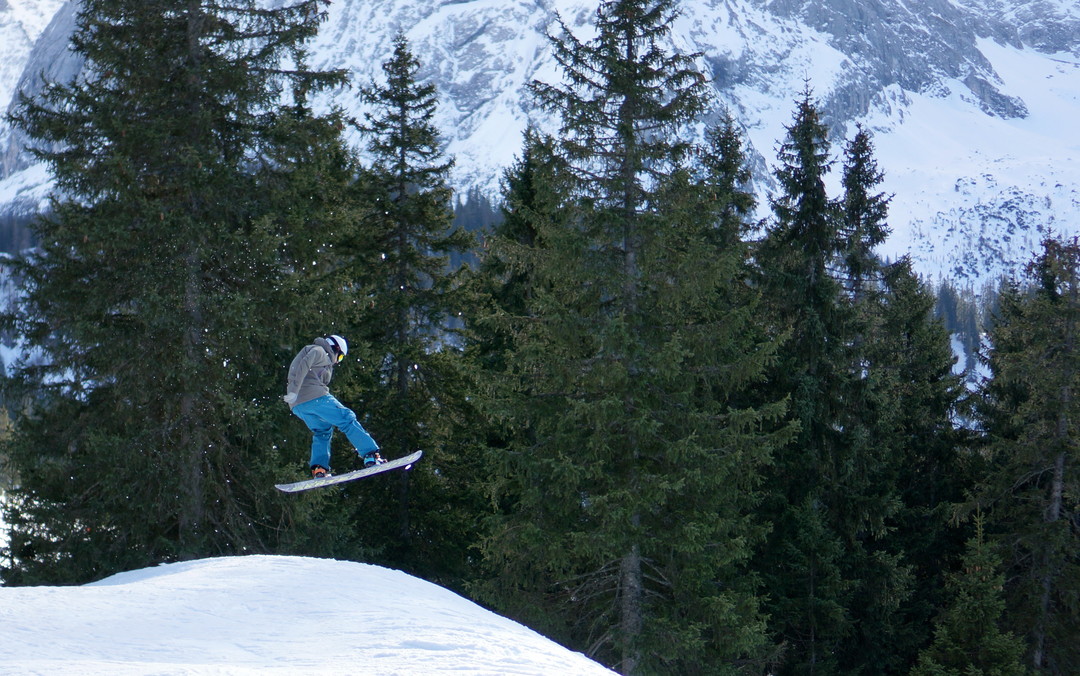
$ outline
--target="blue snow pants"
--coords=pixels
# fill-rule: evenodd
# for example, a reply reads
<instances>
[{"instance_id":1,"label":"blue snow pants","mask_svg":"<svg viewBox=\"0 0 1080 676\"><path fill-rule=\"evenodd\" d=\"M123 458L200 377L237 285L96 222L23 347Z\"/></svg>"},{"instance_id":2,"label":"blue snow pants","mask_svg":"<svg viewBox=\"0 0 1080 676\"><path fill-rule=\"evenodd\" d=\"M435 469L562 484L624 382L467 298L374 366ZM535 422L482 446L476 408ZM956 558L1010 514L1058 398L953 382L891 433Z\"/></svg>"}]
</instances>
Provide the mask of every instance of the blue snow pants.
<instances>
[{"instance_id":1,"label":"blue snow pants","mask_svg":"<svg viewBox=\"0 0 1080 676\"><path fill-rule=\"evenodd\" d=\"M302 420L313 433L310 461L310 466L319 465L326 468L330 468L330 441L335 427L344 433L360 455L377 450L379 446L358 422L355 413L343 405L333 396L329 394L297 405L291 411Z\"/></svg>"}]
</instances>

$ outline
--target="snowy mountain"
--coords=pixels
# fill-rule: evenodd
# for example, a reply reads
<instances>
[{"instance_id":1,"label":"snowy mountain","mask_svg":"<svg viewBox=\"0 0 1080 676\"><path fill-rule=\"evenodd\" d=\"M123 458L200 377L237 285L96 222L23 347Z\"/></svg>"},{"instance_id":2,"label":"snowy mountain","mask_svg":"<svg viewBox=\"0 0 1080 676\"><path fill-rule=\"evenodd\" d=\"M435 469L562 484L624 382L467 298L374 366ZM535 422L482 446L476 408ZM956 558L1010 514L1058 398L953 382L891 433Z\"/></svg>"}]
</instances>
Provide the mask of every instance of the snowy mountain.
<instances>
[{"instance_id":1,"label":"snowy mountain","mask_svg":"<svg viewBox=\"0 0 1080 676\"><path fill-rule=\"evenodd\" d=\"M878 162L887 175L884 190L894 194L890 220L894 234L881 251L891 257L911 252L921 272L980 283L1023 264L1046 233L1080 234L1080 93L1080 3L1067 0L683 0L670 47L700 54L699 66L713 84L718 105L726 106L747 131L760 189L767 193L776 147L791 120L795 100L809 83L836 135L835 153L858 122L875 132ZM533 78L553 82L559 79L544 35L555 29L556 12L579 37L588 37L598 0L333 0L327 21L311 50L313 67L346 67L360 83L379 77L395 31L403 30L423 64L422 77L437 84L441 103L438 124L457 163L454 179L458 189L478 187L494 195L502 171L520 150L521 132L529 120L553 131L553 122L532 107L524 88ZM71 29L73 4L62 5L28 56L21 51L3 64L7 73L25 63L19 85L33 91L40 71L64 77L80 67L62 47ZM44 172L29 166L17 137L0 129L0 203L24 210L41 200ZM354 88L329 97L353 114L362 111ZM56 0L24 0L28 15L43 16L56 7ZM5 74L0 101L11 97L12 76ZM6 44L10 21L0 25L0 42Z\"/></svg>"},{"instance_id":2,"label":"snowy mountain","mask_svg":"<svg viewBox=\"0 0 1080 676\"><path fill-rule=\"evenodd\" d=\"M33 46L59 8L63 4L63 0L0 0L0 91L5 101L9 99L25 69Z\"/></svg>"},{"instance_id":3,"label":"snowy mountain","mask_svg":"<svg viewBox=\"0 0 1080 676\"><path fill-rule=\"evenodd\" d=\"M578 653L571 652L521 625L490 612L445 589L397 571L359 563L297 557L245 556L178 563L119 574L83 587L0 587L0 674L65 674L121 676L127 674L320 674L501 676L608 675L614 673Z\"/></svg>"}]
</instances>

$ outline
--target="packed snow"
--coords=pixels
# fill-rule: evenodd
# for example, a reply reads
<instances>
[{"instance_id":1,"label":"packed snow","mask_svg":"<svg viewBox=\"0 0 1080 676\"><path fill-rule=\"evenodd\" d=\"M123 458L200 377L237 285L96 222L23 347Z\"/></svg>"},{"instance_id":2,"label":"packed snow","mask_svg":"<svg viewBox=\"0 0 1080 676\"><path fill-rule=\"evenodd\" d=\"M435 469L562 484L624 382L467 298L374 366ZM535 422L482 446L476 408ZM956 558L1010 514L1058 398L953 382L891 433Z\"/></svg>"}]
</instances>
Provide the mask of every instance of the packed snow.
<instances>
[{"instance_id":1,"label":"packed snow","mask_svg":"<svg viewBox=\"0 0 1080 676\"><path fill-rule=\"evenodd\" d=\"M121 676L129 674L207 675L242 674L309 674L506 676L601 675L613 672L517 623L497 615L445 589L398 571L360 563L300 557L240 556L177 563L119 574L86 586L0 588L0 674L39 675Z\"/></svg>"}]
</instances>

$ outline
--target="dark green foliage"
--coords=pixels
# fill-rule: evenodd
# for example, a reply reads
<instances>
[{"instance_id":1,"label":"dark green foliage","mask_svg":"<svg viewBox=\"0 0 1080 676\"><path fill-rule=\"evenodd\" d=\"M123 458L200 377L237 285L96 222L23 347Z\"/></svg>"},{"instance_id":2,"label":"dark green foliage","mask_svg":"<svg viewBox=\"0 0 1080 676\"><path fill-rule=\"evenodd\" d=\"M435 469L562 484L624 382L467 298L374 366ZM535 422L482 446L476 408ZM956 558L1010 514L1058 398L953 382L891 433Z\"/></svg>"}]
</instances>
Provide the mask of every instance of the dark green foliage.
<instances>
[{"instance_id":1,"label":"dark green foliage","mask_svg":"<svg viewBox=\"0 0 1080 676\"><path fill-rule=\"evenodd\" d=\"M757 563L769 590L772 627L785 651L783 673L838 673L837 649L855 630L850 610L858 581L848 577L846 548L868 523L866 510L851 501L862 497L848 485L866 477L861 453L869 439L859 430L863 421L848 417L851 389L857 385L847 349L853 337L854 312L842 299L842 287L835 274L843 247L834 207L825 190L825 177L830 168L826 130L807 92L800 104L779 154L781 165L775 174L783 190L772 203L775 219L758 251L762 287L780 331L788 331L792 336L782 349L769 381L774 396L791 396L793 418L800 424L797 439L778 451L769 476L763 511L774 525Z\"/></svg>"},{"instance_id":2,"label":"dark green foliage","mask_svg":"<svg viewBox=\"0 0 1080 676\"><path fill-rule=\"evenodd\" d=\"M780 450L771 468L762 510L774 526L755 563L771 593L769 610L780 653L777 674L899 674L912 662L923 639L929 610L917 599L919 594L940 594L940 578L929 548L945 546L945 515L939 500L958 499L952 417L959 394L959 381L952 376L948 337L931 316L932 300L904 262L885 267L873 252L887 234L887 197L875 191L883 176L874 161L870 136L861 128L845 149L841 198L829 199L824 180L831 167L826 130L807 92L800 103L779 155L781 192L773 201L774 219L757 253L761 282L777 333L791 333L769 378L770 396L791 396L792 414L801 431L793 442Z\"/></svg>"},{"instance_id":3,"label":"dark green foliage","mask_svg":"<svg viewBox=\"0 0 1080 676\"><path fill-rule=\"evenodd\" d=\"M1080 368L1078 333L1080 314L1080 243L1048 239L1040 256L1027 268L1032 289L1025 293L1014 286L1003 291L991 335L988 363L993 376L985 389L980 417L988 436L989 474L979 496L987 509L987 529L1001 545L1006 569L1007 627L1027 641L1027 662L1040 673L1065 674L1080 670L1080 644L1076 639L1076 628L1080 623L1080 533L1077 529L1077 497L1080 487L1076 454L1077 379Z\"/></svg>"},{"instance_id":4,"label":"dark green foliage","mask_svg":"<svg viewBox=\"0 0 1080 676\"><path fill-rule=\"evenodd\" d=\"M853 640L846 641L840 656L841 673L903 673L915 658L918 649L926 640L933 600L940 600L942 581L940 560L958 546L955 532L948 527L948 504L960 500L967 483L956 448L963 438L954 425L963 392L960 379L952 374L954 360L948 335L933 315L933 297L913 272L907 259L885 266L874 252L890 231L886 222L889 198L875 191L885 176L878 170L869 133L860 127L845 148L842 184L844 192L838 202L844 294L841 303L850 305L853 312L847 334L851 379L845 400L847 409L838 424L858 438L852 450L858 469L845 488L860 497L851 503L867 520L863 525L843 527L854 535L848 547L846 567L859 583L849 610L857 628Z\"/></svg>"},{"instance_id":5,"label":"dark green foliage","mask_svg":"<svg viewBox=\"0 0 1080 676\"><path fill-rule=\"evenodd\" d=\"M865 294L872 291L881 265L875 251L876 247L885 242L890 231L886 223L889 198L874 191L884 178L873 156L873 146L870 134L859 125L854 137L845 149L845 158L842 182L843 194L839 206L839 235L842 246L839 252L846 273L848 290L856 302L862 301Z\"/></svg>"},{"instance_id":6,"label":"dark green foliage","mask_svg":"<svg viewBox=\"0 0 1080 676\"><path fill-rule=\"evenodd\" d=\"M981 516L976 520L976 534L967 544L960 571L949 576L948 585L949 599L935 629L934 641L920 656L918 666L911 672L912 676L1023 676L1031 672L1022 665L1023 643L1019 638L1001 630L999 626L1005 606L1002 592L1005 576L1000 572L1001 561L985 538Z\"/></svg>"},{"instance_id":7,"label":"dark green foliage","mask_svg":"<svg viewBox=\"0 0 1080 676\"><path fill-rule=\"evenodd\" d=\"M484 240L478 272L473 281L476 296L485 300L470 319L475 329L471 336L470 351L477 356L484 371L499 373L506 369L506 355L513 350L514 322L527 314L534 281L535 256L531 253L540 247L540 222L550 222L555 216L559 195L553 140L539 134L531 127L525 130L522 154L515 164L504 173L502 213L498 223Z\"/></svg>"},{"instance_id":8,"label":"dark green foliage","mask_svg":"<svg viewBox=\"0 0 1080 676\"><path fill-rule=\"evenodd\" d=\"M539 134L531 127L525 130L521 157L504 173L502 206L499 221L484 239L476 272L468 282L473 300L467 318L467 351L482 376L482 391L486 394L506 386L505 378L514 359L519 324L530 315L536 280L537 254L542 250L540 240L541 222L553 223L558 203L555 166L559 163L553 153L553 140ZM485 423L477 430L489 452L488 462L497 467L505 461L504 454L513 449L532 446L535 431L516 424L498 405L485 405ZM487 593L515 617L538 617L533 600L527 596L519 598L502 588L503 571L498 563L486 567L494 581ZM493 490L495 510L502 518L516 507L498 482ZM514 399L530 396L530 390L511 394ZM481 594L484 583L480 581Z\"/></svg>"},{"instance_id":9,"label":"dark green foliage","mask_svg":"<svg viewBox=\"0 0 1080 676\"><path fill-rule=\"evenodd\" d=\"M14 263L27 295L1 328L37 349L4 384L17 425L0 449L12 485L4 515L11 528L3 580L10 584L75 583L165 560L262 551L359 559L392 565L462 590L627 674L999 675L1078 672L1079 594L1074 416L1080 244L1051 239L1029 271L1031 285L985 295L996 316L980 316L972 292L941 284L936 300L905 260L885 265L874 252L890 232L871 135L860 127L841 153L840 197L829 197L829 134L807 90L780 149L777 193L762 242L748 243L753 200L741 133L725 113L698 146L690 141L709 100L693 56L667 52L674 0L604 0L596 15L596 38L581 42L567 28L551 43L565 80L531 87L538 101L562 122L558 138L528 129L519 160L505 173L500 213L477 191L455 203L434 115L438 101L402 34L396 37L381 82L364 87L367 164L342 139L343 113L313 114L308 97L344 76L307 70L301 44L314 33L324 3L314 0L267 11L248 3L86 0L75 40L90 74L21 103L12 120L40 144L60 187L50 213L34 225L40 248ZM328 332L348 336L351 354L335 375L334 389L392 458L422 447L426 456L412 471L282 500L269 485L304 472L310 434L280 401L287 365L299 347ZM953 367L948 331L960 334L970 357L991 328L990 379L973 419ZM986 531L955 523L964 501L983 507ZM359 464L340 434L332 457L339 472Z\"/></svg>"},{"instance_id":10,"label":"dark green foliage","mask_svg":"<svg viewBox=\"0 0 1080 676\"><path fill-rule=\"evenodd\" d=\"M933 294L914 276L907 259L884 269L884 291L874 331L865 345L875 389L879 392L880 410L873 435L879 459L886 467L876 480L888 485L898 501L896 511L887 522L888 534L871 548L899 558L897 563L909 572L906 596L892 589L891 603L882 603L859 623L863 652L851 651L860 661L875 657L893 673L902 673L901 665L909 665L929 636L930 620L943 600L943 562L959 555L963 532L949 526L952 504L961 501L971 479L965 456L959 450L969 435L955 425L964 402L961 378L952 374L954 359L947 334L940 321L933 317Z\"/></svg>"},{"instance_id":11,"label":"dark green foliage","mask_svg":"<svg viewBox=\"0 0 1080 676\"><path fill-rule=\"evenodd\" d=\"M72 46L86 58L87 74L76 82L50 84L38 100L22 100L12 120L48 150L37 153L51 168L58 187L51 214L34 225L40 248L17 264L27 295L8 322L39 353L15 375L8 400L19 402L17 431L7 450L19 486L13 493L12 563L4 577L14 582L79 582L126 568L167 560L234 552L264 551L288 543L282 525L305 516L266 493L283 462L274 450L284 412L265 403L280 387L266 366L281 359L281 318L273 291L283 271L278 253L285 236L271 219L257 167L283 143L273 135L282 87L309 89L341 81L339 74L278 69L279 60L300 57L299 46L316 31L322 3L311 1L264 11L244 2L232 4L93 0L83 4Z\"/></svg>"},{"instance_id":12,"label":"dark green foliage","mask_svg":"<svg viewBox=\"0 0 1080 676\"><path fill-rule=\"evenodd\" d=\"M438 133L431 122L437 103L434 87L414 80L419 64L409 51L404 36L397 36L393 57L384 64L387 84L366 89L365 96L377 108L367 116L366 136L373 163L361 173L358 188L371 206L361 228L368 269L357 269L356 278L367 281L365 304L354 311L365 340L373 344L374 356L388 399L382 404L385 420L425 420L431 417L420 411L430 406L430 392L419 386L429 377L416 371L429 360L436 360L442 331L456 310L452 292L455 279L448 271L448 253L465 251L474 240L462 230L452 230L452 193L445 180L453 163L443 159ZM419 425L405 425L383 435L382 446L396 456L424 447Z\"/></svg>"},{"instance_id":13,"label":"dark green foliage","mask_svg":"<svg viewBox=\"0 0 1080 676\"><path fill-rule=\"evenodd\" d=\"M348 321L364 303L371 280L363 277L376 255L358 244L364 241L361 224L371 209L355 183L361 168L354 150L345 143L341 133L347 124L338 110L324 117L312 117L304 92L297 92L292 105L276 118L271 137L281 142L264 166L259 179L266 184L270 223L285 234L279 250L282 273L275 285L277 314L289 320L278 324L277 341L282 348L274 368L263 367L273 379L274 402L286 419L280 445L292 471L279 473L277 481L307 477L311 432L276 399L283 390L288 367L298 348L311 342L314 337L332 333L345 334L351 342L350 354L366 355L364 344L350 332ZM369 561L381 555L380 544L352 522L348 489L316 492L291 500L318 521L287 523L290 545L277 551ZM353 375L357 364L350 360L338 369L331 387L334 392ZM344 463L355 456L341 434L331 461Z\"/></svg>"},{"instance_id":14,"label":"dark green foliage","mask_svg":"<svg viewBox=\"0 0 1080 676\"><path fill-rule=\"evenodd\" d=\"M500 573L485 597L626 673L732 673L758 655L763 636L755 579L745 571L749 547L764 531L755 518L759 471L777 437L759 430L780 413L777 404L749 408L738 400L757 381L773 349L753 323L753 294L745 285L747 247L736 238L751 199L731 188L745 177L740 147L731 125L715 133L696 167L684 129L704 109L703 84L688 57L668 55L660 45L674 17L673 2L603 2L597 14L598 37L584 44L567 32L553 43L567 86L534 85L541 103L559 114L563 130L558 142L531 136L517 171L507 177L507 214L484 265L512 285L506 294L496 294L493 345L506 346L504 357L492 351L487 362L496 370L494 407L507 429L494 496L505 511L485 547L487 563Z\"/></svg>"},{"instance_id":15,"label":"dark green foliage","mask_svg":"<svg viewBox=\"0 0 1080 676\"><path fill-rule=\"evenodd\" d=\"M338 252L348 263L349 304L334 315L344 334L354 341L358 365L351 358L338 385L339 397L356 411L387 457L399 457L423 448L426 457L409 474L399 473L349 493L354 528L364 533L365 542L378 544L383 554L379 560L453 585L468 577L468 545L475 540L476 514L482 503L470 487L479 472L469 431L477 426L468 397L474 391L454 331L465 301L456 272L451 271L449 259L472 249L473 235L453 226L453 201L447 178L452 162L444 158L438 133L432 122L438 101L433 86L416 81L419 64L402 35L396 36L393 55L384 63L385 84L372 84L362 92L371 109L362 128L372 162L360 170L355 189L369 208L356 222L355 237Z\"/></svg>"}]
</instances>

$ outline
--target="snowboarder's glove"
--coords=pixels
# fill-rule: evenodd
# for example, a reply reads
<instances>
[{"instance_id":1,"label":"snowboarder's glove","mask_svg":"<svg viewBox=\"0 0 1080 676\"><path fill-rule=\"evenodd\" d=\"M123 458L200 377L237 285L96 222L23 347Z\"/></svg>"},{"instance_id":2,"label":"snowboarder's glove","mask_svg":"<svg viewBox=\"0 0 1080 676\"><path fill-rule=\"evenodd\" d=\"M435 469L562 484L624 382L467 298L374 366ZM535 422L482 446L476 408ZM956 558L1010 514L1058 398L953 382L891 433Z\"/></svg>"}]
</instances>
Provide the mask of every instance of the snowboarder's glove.
<instances>
[{"instance_id":1,"label":"snowboarder's glove","mask_svg":"<svg viewBox=\"0 0 1080 676\"><path fill-rule=\"evenodd\" d=\"M283 401L288 404L291 405L296 401L297 397L297 393L294 392L290 392L283 397Z\"/></svg>"}]
</instances>

